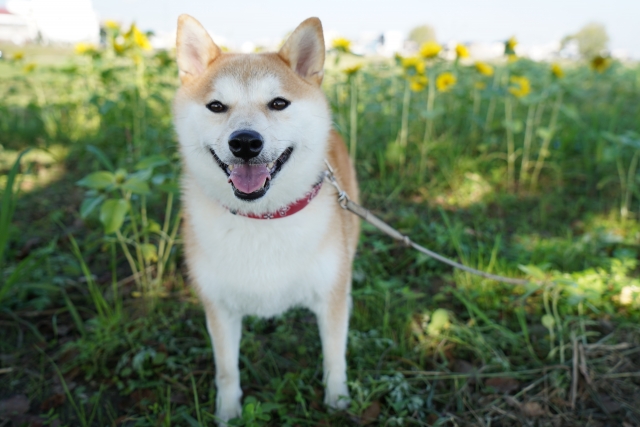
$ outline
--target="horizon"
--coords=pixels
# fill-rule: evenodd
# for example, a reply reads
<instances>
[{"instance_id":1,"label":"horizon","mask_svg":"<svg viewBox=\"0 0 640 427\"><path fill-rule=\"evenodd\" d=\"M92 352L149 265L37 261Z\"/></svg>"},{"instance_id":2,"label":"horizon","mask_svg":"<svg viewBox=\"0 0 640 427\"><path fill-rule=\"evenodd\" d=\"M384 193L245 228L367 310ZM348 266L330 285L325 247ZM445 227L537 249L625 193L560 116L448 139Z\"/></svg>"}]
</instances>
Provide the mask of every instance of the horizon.
<instances>
[{"instance_id":1,"label":"horizon","mask_svg":"<svg viewBox=\"0 0 640 427\"><path fill-rule=\"evenodd\" d=\"M347 3L336 0L325 0L320 7L316 2L288 2L284 0L272 0L267 7L255 0L232 4L208 0L187 0L179 3L161 0L152 3L148 0L93 0L92 4L101 21L109 19L128 24L135 21L142 30L151 30L157 34L168 33L175 30L178 16L182 13L190 14L200 21L213 35L224 38L235 46L266 39L281 39L308 16L317 16L322 20L325 31L331 34L339 34L354 40L364 33L381 33L387 31L399 31L406 35L413 27L426 24L434 28L439 42L455 41L464 43L473 42L486 43L503 41L514 35L522 46L544 45L561 40L564 36L575 33L586 24L596 22L604 25L609 36L609 51L613 53L624 51L630 57L640 59L640 46L636 42L640 37L636 21L640 13L640 2L629 0L613 0L605 4L599 0L566 1L540 0L534 4L501 0L487 0L481 3L468 0L452 0L445 4L433 1L399 0L392 2L353 0ZM0 6L4 6L7 0L0 0ZM220 7L225 13L217 12ZM248 15L247 10L256 12ZM354 16L364 17L356 20Z\"/></svg>"}]
</instances>

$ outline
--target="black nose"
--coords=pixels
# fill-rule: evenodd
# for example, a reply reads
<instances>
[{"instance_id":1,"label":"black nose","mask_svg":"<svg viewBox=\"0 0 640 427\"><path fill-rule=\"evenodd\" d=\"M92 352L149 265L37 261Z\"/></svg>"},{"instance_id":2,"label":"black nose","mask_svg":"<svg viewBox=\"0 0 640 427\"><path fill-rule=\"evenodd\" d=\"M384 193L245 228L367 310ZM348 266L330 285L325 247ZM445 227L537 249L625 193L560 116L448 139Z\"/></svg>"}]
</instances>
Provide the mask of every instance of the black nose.
<instances>
[{"instance_id":1,"label":"black nose","mask_svg":"<svg viewBox=\"0 0 640 427\"><path fill-rule=\"evenodd\" d=\"M229 139L229 146L232 153L237 157L248 160L259 155L263 148L263 137L258 133L251 130L240 130L232 133Z\"/></svg>"}]
</instances>

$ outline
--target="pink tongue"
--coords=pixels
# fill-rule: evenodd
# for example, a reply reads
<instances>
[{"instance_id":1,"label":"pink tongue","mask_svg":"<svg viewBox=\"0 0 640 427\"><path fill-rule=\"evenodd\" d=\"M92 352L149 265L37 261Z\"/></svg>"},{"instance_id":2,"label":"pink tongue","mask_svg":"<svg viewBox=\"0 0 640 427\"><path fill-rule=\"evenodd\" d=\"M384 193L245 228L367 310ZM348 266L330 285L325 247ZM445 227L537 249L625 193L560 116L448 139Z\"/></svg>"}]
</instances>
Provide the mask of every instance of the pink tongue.
<instances>
[{"instance_id":1,"label":"pink tongue","mask_svg":"<svg viewBox=\"0 0 640 427\"><path fill-rule=\"evenodd\" d=\"M237 190L247 194L252 193L260 189L264 186L265 182L270 176L267 166L263 164L259 165L254 165L242 164L236 166L231 172L229 179L233 184Z\"/></svg>"}]
</instances>

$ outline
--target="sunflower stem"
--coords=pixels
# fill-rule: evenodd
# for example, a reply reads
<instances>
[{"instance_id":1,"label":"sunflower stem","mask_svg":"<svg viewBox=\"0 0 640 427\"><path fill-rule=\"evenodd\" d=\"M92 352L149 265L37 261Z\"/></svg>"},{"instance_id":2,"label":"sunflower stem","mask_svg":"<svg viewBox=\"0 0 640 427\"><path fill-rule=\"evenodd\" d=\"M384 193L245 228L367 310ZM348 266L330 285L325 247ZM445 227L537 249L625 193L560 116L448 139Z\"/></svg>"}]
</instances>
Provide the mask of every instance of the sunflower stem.
<instances>
[{"instance_id":1,"label":"sunflower stem","mask_svg":"<svg viewBox=\"0 0 640 427\"><path fill-rule=\"evenodd\" d=\"M551 140L556 129L556 126L559 110L562 103L563 95L563 91L559 92L553 107L548 132L544 137L539 152L531 179L530 184L530 191L534 192L537 188L538 178L545 161L545 158L549 155L548 148Z\"/></svg>"},{"instance_id":2,"label":"sunflower stem","mask_svg":"<svg viewBox=\"0 0 640 427\"><path fill-rule=\"evenodd\" d=\"M408 135L408 120L410 100L411 94L410 87L410 83L407 79L403 98L403 103L401 123L401 127L399 137L399 144L400 148L399 159L400 167L404 166L406 159L406 154Z\"/></svg>"},{"instance_id":3,"label":"sunflower stem","mask_svg":"<svg viewBox=\"0 0 640 427\"><path fill-rule=\"evenodd\" d=\"M540 104L530 104L528 109L523 146L523 152L518 186L519 190L523 189L528 177L529 159L531 142L534 125L534 118L536 114L536 110L540 107Z\"/></svg>"},{"instance_id":4,"label":"sunflower stem","mask_svg":"<svg viewBox=\"0 0 640 427\"><path fill-rule=\"evenodd\" d=\"M512 102L508 94L505 100L505 112L507 144L507 188L508 192L513 192L515 183L515 151L513 133L512 125L513 126Z\"/></svg>"},{"instance_id":5,"label":"sunflower stem","mask_svg":"<svg viewBox=\"0 0 640 427\"><path fill-rule=\"evenodd\" d=\"M432 115L435 97L435 84L433 78L429 78L428 82L427 115L425 131L422 143L420 147L420 158L418 179L420 184L424 182L424 176L427 164L427 156L430 142L431 142L433 130L433 119Z\"/></svg>"},{"instance_id":6,"label":"sunflower stem","mask_svg":"<svg viewBox=\"0 0 640 427\"><path fill-rule=\"evenodd\" d=\"M358 95L357 86L357 74L355 74L350 77L351 82L350 101L350 155L354 165L356 160L357 146L357 125L358 127L357 118Z\"/></svg>"}]
</instances>

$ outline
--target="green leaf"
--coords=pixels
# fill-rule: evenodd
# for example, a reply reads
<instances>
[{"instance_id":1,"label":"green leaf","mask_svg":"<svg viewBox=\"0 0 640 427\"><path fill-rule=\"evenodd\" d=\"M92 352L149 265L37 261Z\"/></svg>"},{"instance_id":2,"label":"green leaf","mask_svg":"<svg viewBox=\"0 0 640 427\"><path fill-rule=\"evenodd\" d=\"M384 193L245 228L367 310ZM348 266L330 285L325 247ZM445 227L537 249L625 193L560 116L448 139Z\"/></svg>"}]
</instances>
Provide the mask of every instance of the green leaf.
<instances>
[{"instance_id":1,"label":"green leaf","mask_svg":"<svg viewBox=\"0 0 640 427\"><path fill-rule=\"evenodd\" d=\"M158 167L169 163L169 159L164 156L160 155L155 155L144 158L135 165L135 169L139 170Z\"/></svg>"},{"instance_id":2,"label":"green leaf","mask_svg":"<svg viewBox=\"0 0 640 427\"><path fill-rule=\"evenodd\" d=\"M534 265L530 265L526 266L522 265L518 265L519 269L535 279L542 280L544 280L546 276L545 275L544 271L538 267Z\"/></svg>"},{"instance_id":3,"label":"green leaf","mask_svg":"<svg viewBox=\"0 0 640 427\"><path fill-rule=\"evenodd\" d=\"M581 121L580 120L580 115L576 106L574 105L561 105L560 109L564 115L565 115L569 118L577 122Z\"/></svg>"},{"instance_id":4,"label":"green leaf","mask_svg":"<svg viewBox=\"0 0 640 427\"><path fill-rule=\"evenodd\" d=\"M158 260L157 250L155 245L148 243L144 244L141 244L140 247L142 254L142 255L146 262L154 262Z\"/></svg>"},{"instance_id":5,"label":"green leaf","mask_svg":"<svg viewBox=\"0 0 640 427\"><path fill-rule=\"evenodd\" d=\"M80 212L81 218L85 219L103 202L105 198L103 195L98 195L100 196L87 198L81 203Z\"/></svg>"},{"instance_id":6,"label":"green leaf","mask_svg":"<svg viewBox=\"0 0 640 427\"><path fill-rule=\"evenodd\" d=\"M446 328L450 327L449 315L448 311L444 309L438 309L433 312L431 317L431 321L427 327L427 331L429 335L438 335Z\"/></svg>"},{"instance_id":7,"label":"green leaf","mask_svg":"<svg viewBox=\"0 0 640 427\"><path fill-rule=\"evenodd\" d=\"M161 228L160 224L152 219L149 219L148 224L147 231L151 233L159 233L161 232Z\"/></svg>"},{"instance_id":8,"label":"green leaf","mask_svg":"<svg viewBox=\"0 0 640 427\"><path fill-rule=\"evenodd\" d=\"M148 184L144 181L137 177L131 177L120 187L125 190L130 191L136 194L141 194L145 195L150 193L150 189Z\"/></svg>"},{"instance_id":9,"label":"green leaf","mask_svg":"<svg viewBox=\"0 0 640 427\"><path fill-rule=\"evenodd\" d=\"M123 199L109 199L104 202L101 208L100 219L105 228L105 233L112 233L120 229L124 221L125 216L129 209L129 205L127 201Z\"/></svg>"},{"instance_id":10,"label":"green leaf","mask_svg":"<svg viewBox=\"0 0 640 427\"><path fill-rule=\"evenodd\" d=\"M520 120L516 120L508 121L506 119L503 123L504 127L511 130L514 133L520 133L523 129L523 122Z\"/></svg>"},{"instance_id":11,"label":"green leaf","mask_svg":"<svg viewBox=\"0 0 640 427\"><path fill-rule=\"evenodd\" d=\"M115 169L113 165L106 155L105 155L103 151L96 147L92 145L88 145L87 150L96 156L102 165L106 167L109 171L113 172Z\"/></svg>"},{"instance_id":12,"label":"green leaf","mask_svg":"<svg viewBox=\"0 0 640 427\"><path fill-rule=\"evenodd\" d=\"M164 192L171 193L175 194L175 195L179 194L180 189L178 185L175 183L171 182L167 182L157 186L157 188Z\"/></svg>"},{"instance_id":13,"label":"green leaf","mask_svg":"<svg viewBox=\"0 0 640 427\"><path fill-rule=\"evenodd\" d=\"M555 324L555 320L554 317L548 314L545 314L542 318L542 320L541 321L543 326L550 330L552 330Z\"/></svg>"},{"instance_id":14,"label":"green leaf","mask_svg":"<svg viewBox=\"0 0 640 427\"><path fill-rule=\"evenodd\" d=\"M552 133L548 128L545 128L541 127L536 130L536 135L545 140L551 138L553 134Z\"/></svg>"},{"instance_id":15,"label":"green leaf","mask_svg":"<svg viewBox=\"0 0 640 427\"><path fill-rule=\"evenodd\" d=\"M99 171L91 174L78 181L77 184L78 185L94 189L104 189L111 185L115 183L115 177L113 173L106 171Z\"/></svg>"}]
</instances>

